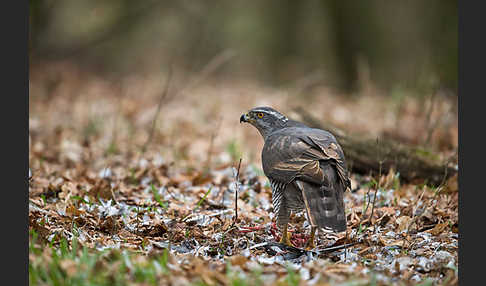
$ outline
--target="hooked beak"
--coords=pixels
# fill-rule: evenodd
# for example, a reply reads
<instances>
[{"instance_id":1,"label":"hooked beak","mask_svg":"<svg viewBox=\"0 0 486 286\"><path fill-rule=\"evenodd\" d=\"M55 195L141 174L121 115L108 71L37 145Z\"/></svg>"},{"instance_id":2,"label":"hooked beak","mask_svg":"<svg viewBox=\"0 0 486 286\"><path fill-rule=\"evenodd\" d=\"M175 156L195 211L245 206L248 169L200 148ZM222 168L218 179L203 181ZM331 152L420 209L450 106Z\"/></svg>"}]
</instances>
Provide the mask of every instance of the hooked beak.
<instances>
[{"instance_id":1,"label":"hooked beak","mask_svg":"<svg viewBox=\"0 0 486 286\"><path fill-rule=\"evenodd\" d=\"M249 122L249 117L247 113L242 115L241 115L240 119L240 123L245 122Z\"/></svg>"}]
</instances>

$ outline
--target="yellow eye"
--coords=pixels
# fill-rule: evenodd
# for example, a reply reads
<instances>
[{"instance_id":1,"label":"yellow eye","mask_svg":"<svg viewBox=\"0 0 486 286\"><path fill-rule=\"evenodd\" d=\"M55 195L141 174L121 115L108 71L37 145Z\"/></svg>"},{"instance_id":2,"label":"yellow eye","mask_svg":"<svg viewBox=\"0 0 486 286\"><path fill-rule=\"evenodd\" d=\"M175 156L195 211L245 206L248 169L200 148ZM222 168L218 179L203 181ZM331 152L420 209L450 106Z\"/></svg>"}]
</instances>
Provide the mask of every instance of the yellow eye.
<instances>
[{"instance_id":1,"label":"yellow eye","mask_svg":"<svg viewBox=\"0 0 486 286\"><path fill-rule=\"evenodd\" d=\"M263 119L264 114L260 112L261 113L257 113L257 117L261 119L262 117Z\"/></svg>"}]
</instances>

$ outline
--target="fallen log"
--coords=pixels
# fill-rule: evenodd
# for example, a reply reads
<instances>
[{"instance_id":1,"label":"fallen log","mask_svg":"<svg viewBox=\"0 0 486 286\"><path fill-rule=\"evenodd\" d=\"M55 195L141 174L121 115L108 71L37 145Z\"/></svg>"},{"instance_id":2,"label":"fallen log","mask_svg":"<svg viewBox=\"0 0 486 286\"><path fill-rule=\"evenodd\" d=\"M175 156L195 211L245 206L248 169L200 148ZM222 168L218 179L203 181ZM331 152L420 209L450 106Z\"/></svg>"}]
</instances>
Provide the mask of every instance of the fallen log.
<instances>
[{"instance_id":1,"label":"fallen log","mask_svg":"<svg viewBox=\"0 0 486 286\"><path fill-rule=\"evenodd\" d=\"M330 124L324 124L302 108L298 107L293 110L299 117L298 120L311 127L327 130L334 135L342 147L348 164L348 168L351 172L366 175L378 175L381 167L381 174L387 174L391 168L400 173L400 179L405 182L424 182L433 186L438 186L443 183L451 176L457 173L457 169L443 162L439 162L432 153L426 151L422 148L415 146L408 146L390 139L386 139L382 138L378 139L364 138L347 134L342 130Z\"/></svg>"}]
</instances>

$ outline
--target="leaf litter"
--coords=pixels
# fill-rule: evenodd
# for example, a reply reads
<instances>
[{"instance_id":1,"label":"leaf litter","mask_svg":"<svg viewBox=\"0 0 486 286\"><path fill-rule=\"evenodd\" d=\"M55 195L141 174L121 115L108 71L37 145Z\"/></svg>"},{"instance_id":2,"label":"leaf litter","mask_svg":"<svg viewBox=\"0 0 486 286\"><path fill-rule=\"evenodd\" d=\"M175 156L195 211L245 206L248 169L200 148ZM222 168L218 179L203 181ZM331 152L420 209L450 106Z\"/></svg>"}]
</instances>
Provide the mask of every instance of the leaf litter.
<instances>
[{"instance_id":1,"label":"leaf litter","mask_svg":"<svg viewBox=\"0 0 486 286\"><path fill-rule=\"evenodd\" d=\"M210 153L218 157L210 168L202 167L207 158L199 159L188 152L183 138L175 146L173 155L161 154L155 143L142 154L129 150L129 140L121 140L115 151L108 156L102 142L110 141L102 135L93 135L83 142L76 131L67 126L49 127L58 115L52 114L53 118L34 119L47 124L31 125L32 145L29 173L29 226L31 242L42 251L29 251L29 262L35 266L53 259L54 252L65 247L73 251L74 245L102 253L96 263L108 273L121 273L126 280L137 284L138 271L152 271L156 284L185 285L200 283L211 285L226 285L241 281L251 284L280 285L284 284L299 285L366 285L412 285L429 282L442 285L458 285L458 197L457 176L436 189L426 185L400 184L399 174L392 171L377 178L352 174L352 191L344 194L348 226L346 233L317 233L317 249L303 250L309 237L310 227L303 213L292 214L289 230L294 248L277 243L281 234L276 226L271 201L271 189L257 162L242 162L238 186L235 182L237 162L227 161L227 150L221 148ZM74 257L61 260L59 265L65 276L72 276L79 271ZM155 134L154 140L178 140L170 135ZM234 197L238 188L238 219L235 223ZM75 105L80 109L87 108L93 102L86 100ZM111 257L121 256L120 261L110 265ZM370 205L376 192L374 208Z\"/></svg>"}]
</instances>

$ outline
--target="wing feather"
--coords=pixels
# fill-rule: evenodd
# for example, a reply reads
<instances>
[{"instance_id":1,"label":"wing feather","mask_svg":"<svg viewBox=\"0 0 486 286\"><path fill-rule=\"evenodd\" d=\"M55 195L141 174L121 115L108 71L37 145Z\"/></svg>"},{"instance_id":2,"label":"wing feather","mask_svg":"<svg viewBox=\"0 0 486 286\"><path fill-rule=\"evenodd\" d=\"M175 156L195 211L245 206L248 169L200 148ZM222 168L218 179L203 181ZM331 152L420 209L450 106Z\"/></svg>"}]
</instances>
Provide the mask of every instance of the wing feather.
<instances>
[{"instance_id":1,"label":"wing feather","mask_svg":"<svg viewBox=\"0 0 486 286\"><path fill-rule=\"evenodd\" d=\"M262 159L264 172L268 177L281 182L289 183L297 178L313 183L320 184L325 184L325 177L320 166L320 161L331 161L336 168L340 179L346 187L350 187L349 179L343 152L337 141L332 134L324 130L298 127L285 128L269 136L266 141L262 153Z\"/></svg>"}]
</instances>

